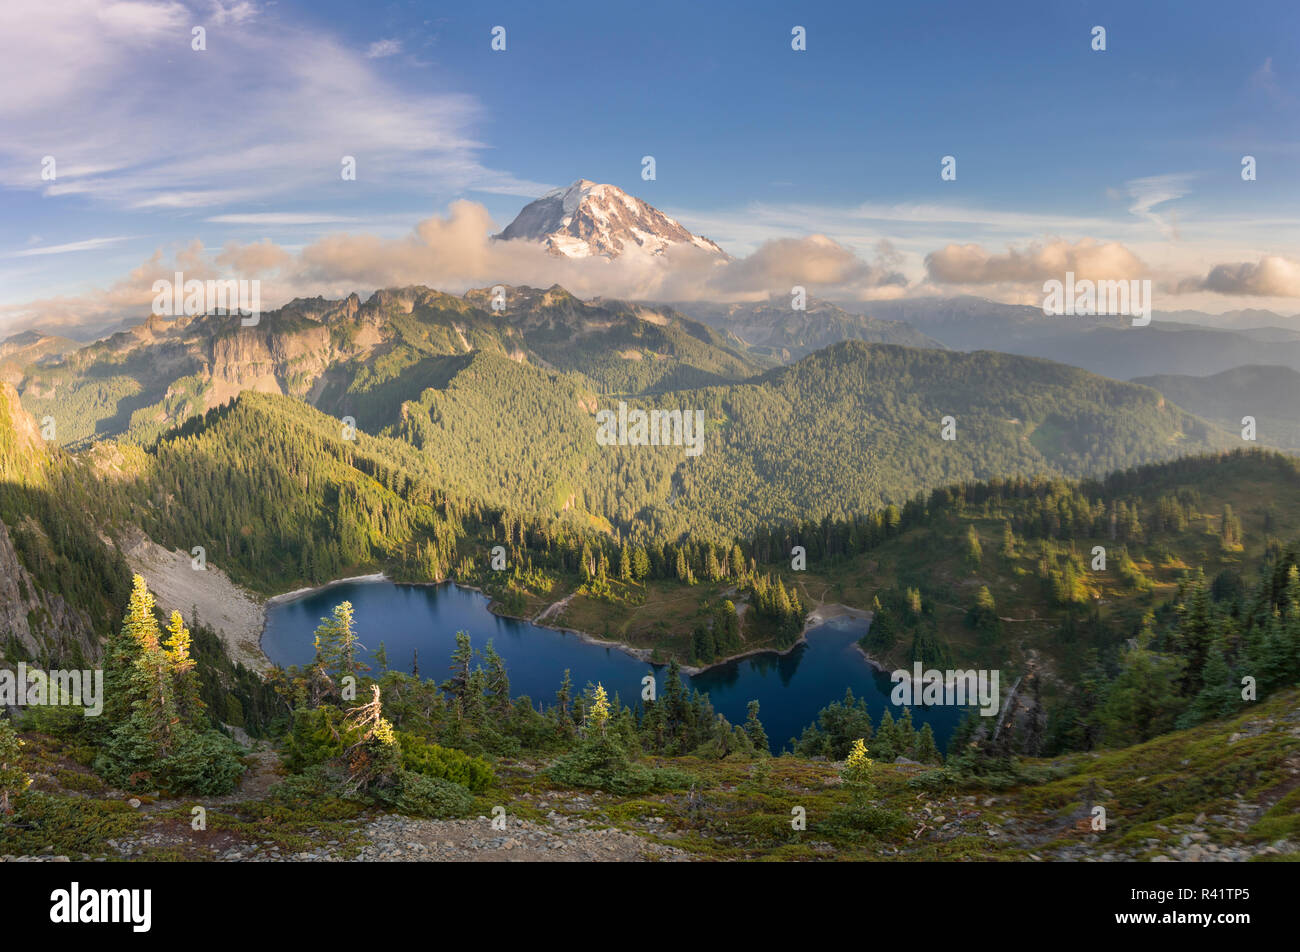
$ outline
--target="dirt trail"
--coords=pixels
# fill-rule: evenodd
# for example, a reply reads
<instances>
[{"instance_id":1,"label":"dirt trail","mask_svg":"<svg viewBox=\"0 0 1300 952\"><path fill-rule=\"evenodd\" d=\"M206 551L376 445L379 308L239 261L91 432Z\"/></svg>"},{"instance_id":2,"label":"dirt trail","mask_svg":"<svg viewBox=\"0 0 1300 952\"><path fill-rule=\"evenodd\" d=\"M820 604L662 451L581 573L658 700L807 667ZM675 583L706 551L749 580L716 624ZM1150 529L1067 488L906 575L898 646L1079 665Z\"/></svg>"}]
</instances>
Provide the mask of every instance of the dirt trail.
<instances>
[{"instance_id":1,"label":"dirt trail","mask_svg":"<svg viewBox=\"0 0 1300 952\"><path fill-rule=\"evenodd\" d=\"M547 607L532 620L533 624L541 624L549 618L563 613L573 598L576 593L572 593L552 604Z\"/></svg>"}]
</instances>

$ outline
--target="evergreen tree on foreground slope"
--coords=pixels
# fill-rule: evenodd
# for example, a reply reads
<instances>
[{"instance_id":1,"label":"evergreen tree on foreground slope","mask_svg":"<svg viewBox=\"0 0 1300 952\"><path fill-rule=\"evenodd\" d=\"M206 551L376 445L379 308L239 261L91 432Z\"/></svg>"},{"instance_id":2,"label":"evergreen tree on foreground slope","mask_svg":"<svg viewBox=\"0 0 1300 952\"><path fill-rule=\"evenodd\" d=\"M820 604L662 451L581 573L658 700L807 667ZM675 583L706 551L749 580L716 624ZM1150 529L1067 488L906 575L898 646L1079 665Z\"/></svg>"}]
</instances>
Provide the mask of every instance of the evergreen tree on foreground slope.
<instances>
[{"instance_id":1,"label":"evergreen tree on foreground slope","mask_svg":"<svg viewBox=\"0 0 1300 952\"><path fill-rule=\"evenodd\" d=\"M171 793L191 792L215 796L231 792L243 770L237 745L207 725L190 650L190 636L179 613L172 613L164 642L153 599L142 576L136 574L123 626L107 645L105 667L105 706L100 727L108 736L94 764L97 771L112 784L131 791L162 790Z\"/></svg>"}]
</instances>

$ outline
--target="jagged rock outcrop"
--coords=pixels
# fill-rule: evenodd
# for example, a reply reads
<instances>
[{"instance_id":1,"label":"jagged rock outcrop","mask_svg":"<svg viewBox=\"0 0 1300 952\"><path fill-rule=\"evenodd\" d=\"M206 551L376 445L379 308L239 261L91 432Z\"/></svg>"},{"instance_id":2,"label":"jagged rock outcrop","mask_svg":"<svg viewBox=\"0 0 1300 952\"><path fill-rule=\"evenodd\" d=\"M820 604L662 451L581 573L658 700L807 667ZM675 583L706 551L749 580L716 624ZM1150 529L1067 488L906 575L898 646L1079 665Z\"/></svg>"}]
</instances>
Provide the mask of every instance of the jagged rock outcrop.
<instances>
[{"instance_id":1,"label":"jagged rock outcrop","mask_svg":"<svg viewBox=\"0 0 1300 952\"><path fill-rule=\"evenodd\" d=\"M0 653L15 640L26 657L53 659L71 657L77 648L83 658L91 659L99 656L100 648L91 619L84 611L70 607L62 596L42 589L20 561L12 532L41 534L44 530L29 518L21 519L22 508L7 513L10 520L19 519L10 526L0 518ZM48 453L37 423L21 406L17 392L9 384L0 382L0 482L27 491L40 491L45 479Z\"/></svg>"},{"instance_id":2,"label":"jagged rock outcrop","mask_svg":"<svg viewBox=\"0 0 1300 952\"><path fill-rule=\"evenodd\" d=\"M36 421L22 408L17 391L8 383L0 381L0 480L27 485L40 480L43 460L45 456L44 442Z\"/></svg>"},{"instance_id":3,"label":"jagged rock outcrop","mask_svg":"<svg viewBox=\"0 0 1300 952\"><path fill-rule=\"evenodd\" d=\"M0 520L0 654L8 654L12 642L16 641L23 654L30 658L45 660L65 659L79 655L82 659L91 660L100 657L101 649L90 618L85 612L69 606L62 596L40 589L19 560L7 525Z\"/></svg>"}]
</instances>

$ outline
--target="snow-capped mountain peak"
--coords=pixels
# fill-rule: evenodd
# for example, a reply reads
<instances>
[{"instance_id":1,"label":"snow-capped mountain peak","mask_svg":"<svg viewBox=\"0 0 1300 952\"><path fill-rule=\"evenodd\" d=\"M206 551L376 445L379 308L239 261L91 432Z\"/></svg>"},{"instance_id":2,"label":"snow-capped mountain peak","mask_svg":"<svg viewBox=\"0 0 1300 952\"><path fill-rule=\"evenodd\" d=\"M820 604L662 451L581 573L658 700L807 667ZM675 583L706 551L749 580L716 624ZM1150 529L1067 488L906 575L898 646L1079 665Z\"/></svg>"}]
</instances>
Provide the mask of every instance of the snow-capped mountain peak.
<instances>
[{"instance_id":1,"label":"snow-capped mountain peak","mask_svg":"<svg viewBox=\"0 0 1300 952\"><path fill-rule=\"evenodd\" d=\"M690 245L725 258L725 253L714 242L696 235L652 206L614 186L580 179L568 186L552 190L524 207L507 228L497 238L504 240L525 239L543 243L551 254L568 257L604 256L612 259L630 251L658 255L674 245Z\"/></svg>"}]
</instances>

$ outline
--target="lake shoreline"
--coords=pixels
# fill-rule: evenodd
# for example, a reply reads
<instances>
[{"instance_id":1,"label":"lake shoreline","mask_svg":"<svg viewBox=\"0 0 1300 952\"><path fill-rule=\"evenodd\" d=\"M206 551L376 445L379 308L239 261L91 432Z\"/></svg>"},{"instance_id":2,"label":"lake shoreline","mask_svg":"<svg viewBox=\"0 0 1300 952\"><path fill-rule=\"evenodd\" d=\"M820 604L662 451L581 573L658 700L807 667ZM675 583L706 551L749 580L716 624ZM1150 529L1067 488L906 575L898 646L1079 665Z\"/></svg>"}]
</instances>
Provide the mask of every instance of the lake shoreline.
<instances>
[{"instance_id":1,"label":"lake shoreline","mask_svg":"<svg viewBox=\"0 0 1300 952\"><path fill-rule=\"evenodd\" d=\"M258 640L258 649L266 656L260 642L265 635L268 611L271 606L295 601L346 583L392 581L396 585L437 586L448 584L480 594L488 601L487 610L497 616L527 623L563 634L571 634L584 643L616 649L652 666L666 667L670 662L650 660L654 649L641 648L618 641L600 638L588 632L563 626L548 624L544 619L571 595L548 606L534 618L498 611L492 598L479 587L448 580L437 582L396 582L381 572L366 575L337 579L321 585L298 589L268 598L264 604L262 625ZM768 647L751 649L702 666L678 662L681 671L691 677L749 657L766 654L782 658L807 642L809 633L814 629L834 620L845 617L872 622L874 612L837 603L819 606L807 615L798 639L785 649ZM855 647L871 667L882 672L888 670L872 658L855 642Z\"/></svg>"},{"instance_id":2,"label":"lake shoreline","mask_svg":"<svg viewBox=\"0 0 1300 952\"><path fill-rule=\"evenodd\" d=\"M680 670L691 677L745 658L765 654L784 657L806 642L810 631L828 622L843 617L849 617L870 623L874 616L873 612L837 603L820 607L808 614L798 639L785 649L768 647L756 648L731 655L703 666L697 666L678 662ZM567 601L572 595L549 606L532 619L495 611L490 600L488 610L501 616L528 622L536 626L574 635L586 643L616 648L651 665L665 666L671 662L657 662L650 660L652 649L640 648L618 641L599 638L589 633L566 627L547 624L544 620L558 605ZM862 652L863 656L874 669L881 671L885 670L879 663Z\"/></svg>"},{"instance_id":3,"label":"lake shoreline","mask_svg":"<svg viewBox=\"0 0 1300 952\"><path fill-rule=\"evenodd\" d=\"M370 574L337 579L318 586L310 586L269 597L263 604L267 607L273 605L295 601L324 591L336 586L353 582L366 582L391 581L384 572Z\"/></svg>"}]
</instances>

